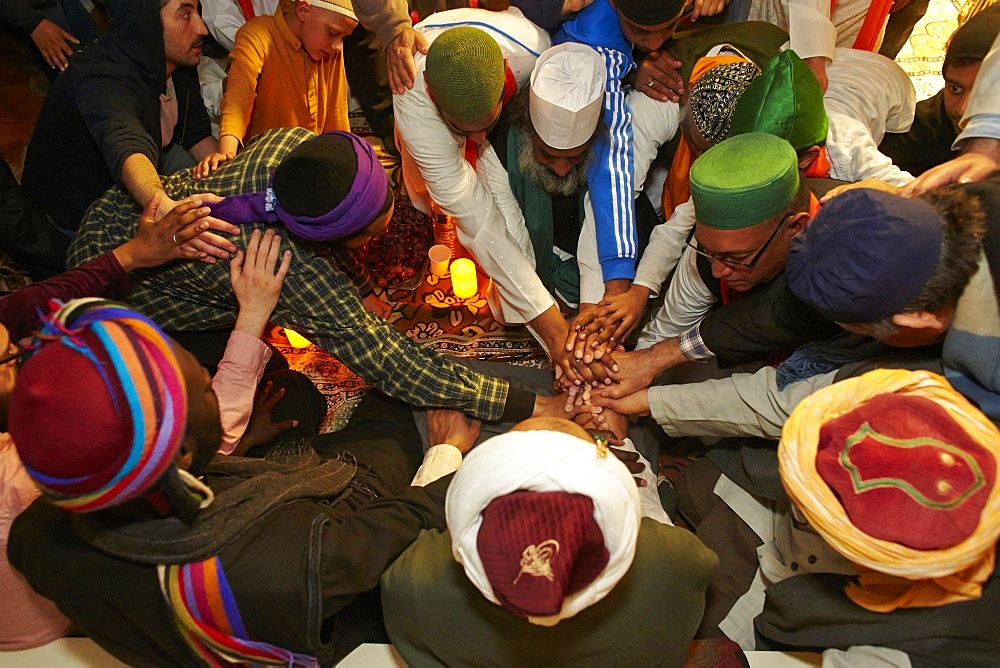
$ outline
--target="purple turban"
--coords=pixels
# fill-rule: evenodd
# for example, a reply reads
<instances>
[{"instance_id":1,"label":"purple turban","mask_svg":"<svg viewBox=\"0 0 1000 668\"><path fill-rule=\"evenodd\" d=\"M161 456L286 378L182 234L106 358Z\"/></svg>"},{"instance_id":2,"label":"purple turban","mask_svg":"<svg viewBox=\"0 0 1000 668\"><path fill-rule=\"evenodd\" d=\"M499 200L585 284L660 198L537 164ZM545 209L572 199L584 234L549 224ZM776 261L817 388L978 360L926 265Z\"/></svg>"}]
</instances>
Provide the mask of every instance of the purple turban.
<instances>
[{"instance_id":1,"label":"purple turban","mask_svg":"<svg viewBox=\"0 0 1000 668\"><path fill-rule=\"evenodd\" d=\"M302 143L281 162L273 174L265 191L227 197L221 202L211 206L213 215L234 224L263 222L280 223L301 239L318 242L330 241L356 233L371 223L382 209L388 193L388 176L368 142L350 133L337 131L326 133ZM302 206L292 206L290 199L303 200L303 194L313 208L323 202L319 215L304 215ZM286 184L278 187L286 200L283 205L276 194L276 177ZM354 151L343 151L345 139Z\"/></svg>"}]
</instances>

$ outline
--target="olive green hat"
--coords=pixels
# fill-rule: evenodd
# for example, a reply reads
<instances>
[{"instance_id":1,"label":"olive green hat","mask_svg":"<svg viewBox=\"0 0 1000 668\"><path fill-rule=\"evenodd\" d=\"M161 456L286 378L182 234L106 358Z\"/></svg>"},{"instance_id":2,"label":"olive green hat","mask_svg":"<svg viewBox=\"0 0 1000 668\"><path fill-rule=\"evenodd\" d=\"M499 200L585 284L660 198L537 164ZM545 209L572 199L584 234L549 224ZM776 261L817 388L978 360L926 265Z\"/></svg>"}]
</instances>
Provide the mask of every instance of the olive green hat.
<instances>
[{"instance_id":1,"label":"olive green hat","mask_svg":"<svg viewBox=\"0 0 1000 668\"><path fill-rule=\"evenodd\" d=\"M816 77L800 57L790 50L785 50L772 59L759 76L747 88L739 100L733 114L729 133L730 137L751 132L764 132L785 139L798 151L825 142L829 124L823 100L823 92Z\"/></svg>"},{"instance_id":2,"label":"olive green hat","mask_svg":"<svg viewBox=\"0 0 1000 668\"><path fill-rule=\"evenodd\" d=\"M425 68L427 82L431 95L441 110L454 120L463 123L474 123L489 117L500 100L503 91L505 76L504 58L499 46L484 30L463 26L449 29L440 34L432 43L427 54Z\"/></svg>"},{"instance_id":3,"label":"olive green hat","mask_svg":"<svg viewBox=\"0 0 1000 668\"><path fill-rule=\"evenodd\" d=\"M734 230L747 228L765 221L782 211L798 192L800 180L796 152L787 141L766 133L754 132L730 138L711 148L695 160L690 171L690 186L697 222L708 227L721 230Z\"/></svg>"}]
</instances>

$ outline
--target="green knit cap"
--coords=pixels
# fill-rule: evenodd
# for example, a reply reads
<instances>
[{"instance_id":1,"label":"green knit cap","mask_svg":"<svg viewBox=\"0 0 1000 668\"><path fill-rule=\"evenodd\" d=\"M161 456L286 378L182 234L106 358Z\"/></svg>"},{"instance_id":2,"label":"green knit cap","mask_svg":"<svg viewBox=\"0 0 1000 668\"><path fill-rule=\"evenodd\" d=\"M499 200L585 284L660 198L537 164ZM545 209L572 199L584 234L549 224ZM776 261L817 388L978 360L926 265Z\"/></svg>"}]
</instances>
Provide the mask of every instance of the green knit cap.
<instances>
[{"instance_id":1,"label":"green knit cap","mask_svg":"<svg viewBox=\"0 0 1000 668\"><path fill-rule=\"evenodd\" d=\"M711 148L694 161L690 171L690 188L698 223L718 230L735 230L747 228L765 221L782 211L796 195L800 182L796 152L787 141L765 133L756 132L730 138Z\"/></svg>"},{"instance_id":2,"label":"green knit cap","mask_svg":"<svg viewBox=\"0 0 1000 668\"><path fill-rule=\"evenodd\" d=\"M435 102L444 113L460 123L474 123L489 117L501 98L505 79L504 57L497 43L483 30L471 27L455 27L442 32L432 43L427 53L425 69L428 86Z\"/></svg>"},{"instance_id":3,"label":"green knit cap","mask_svg":"<svg viewBox=\"0 0 1000 668\"><path fill-rule=\"evenodd\" d=\"M759 76L747 88L741 97L733 114L729 133L730 137L751 132L765 132L787 140L797 151L822 143L826 140L829 124L823 101L823 92L816 77L800 57L791 50L785 50L772 59Z\"/></svg>"}]
</instances>

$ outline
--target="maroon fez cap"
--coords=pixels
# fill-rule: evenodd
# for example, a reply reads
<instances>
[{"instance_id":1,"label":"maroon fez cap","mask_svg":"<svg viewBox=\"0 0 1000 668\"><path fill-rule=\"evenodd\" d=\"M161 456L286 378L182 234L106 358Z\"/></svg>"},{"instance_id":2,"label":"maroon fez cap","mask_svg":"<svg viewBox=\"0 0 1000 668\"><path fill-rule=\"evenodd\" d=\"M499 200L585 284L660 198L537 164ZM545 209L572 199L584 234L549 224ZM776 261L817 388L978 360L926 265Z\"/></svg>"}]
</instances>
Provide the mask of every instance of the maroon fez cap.
<instances>
[{"instance_id":1,"label":"maroon fez cap","mask_svg":"<svg viewBox=\"0 0 1000 668\"><path fill-rule=\"evenodd\" d=\"M36 352L24 366L15 387L16 400L11 403L10 428L16 435L16 443L22 462L37 475L62 481L58 488L60 494L74 496L95 492L121 471L130 454L132 426L125 394L113 396L94 362L81 352L65 345L45 345ZM89 346L100 364L110 367L111 362L97 344ZM92 332L84 331L75 335L87 344L93 344L97 338ZM87 400L67 400L67 392ZM32 426L47 425L44 430Z\"/></svg>"},{"instance_id":2,"label":"maroon fez cap","mask_svg":"<svg viewBox=\"0 0 1000 668\"><path fill-rule=\"evenodd\" d=\"M557 614L562 608L564 598L582 589L595 580L607 566L609 558L602 531L593 516L594 502L587 496L563 492L541 492L517 491L493 500L482 513L482 521L477 537L477 549L487 578L498 601L513 614L524 617L543 617Z\"/></svg>"},{"instance_id":3,"label":"maroon fez cap","mask_svg":"<svg viewBox=\"0 0 1000 668\"><path fill-rule=\"evenodd\" d=\"M830 421L821 428L815 468L840 500L848 517L856 528L874 538L921 550L947 549L963 541L976 531L983 510L995 482L996 465L992 454L971 438L940 405L924 397L895 394L881 394L853 410Z\"/></svg>"}]
</instances>

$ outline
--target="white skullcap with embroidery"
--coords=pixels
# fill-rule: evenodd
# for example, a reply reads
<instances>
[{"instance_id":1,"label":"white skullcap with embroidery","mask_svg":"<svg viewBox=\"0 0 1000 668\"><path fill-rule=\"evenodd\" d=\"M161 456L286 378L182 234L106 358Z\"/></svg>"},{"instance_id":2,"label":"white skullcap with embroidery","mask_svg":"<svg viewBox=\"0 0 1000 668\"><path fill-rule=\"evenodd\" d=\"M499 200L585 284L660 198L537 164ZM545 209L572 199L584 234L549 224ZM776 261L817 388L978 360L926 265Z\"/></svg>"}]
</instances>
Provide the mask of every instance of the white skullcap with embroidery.
<instances>
[{"instance_id":1,"label":"white skullcap with embroidery","mask_svg":"<svg viewBox=\"0 0 1000 668\"><path fill-rule=\"evenodd\" d=\"M308 0L309 4L314 7L331 11L349 17L357 22L358 18L353 7L351 0Z\"/></svg>"}]
</instances>

